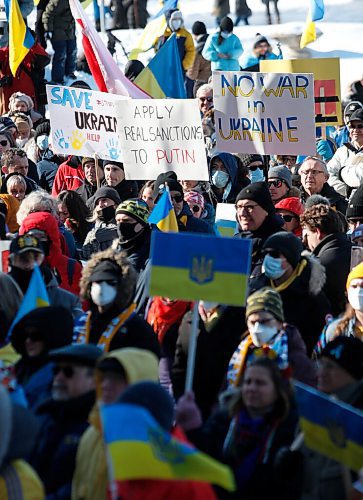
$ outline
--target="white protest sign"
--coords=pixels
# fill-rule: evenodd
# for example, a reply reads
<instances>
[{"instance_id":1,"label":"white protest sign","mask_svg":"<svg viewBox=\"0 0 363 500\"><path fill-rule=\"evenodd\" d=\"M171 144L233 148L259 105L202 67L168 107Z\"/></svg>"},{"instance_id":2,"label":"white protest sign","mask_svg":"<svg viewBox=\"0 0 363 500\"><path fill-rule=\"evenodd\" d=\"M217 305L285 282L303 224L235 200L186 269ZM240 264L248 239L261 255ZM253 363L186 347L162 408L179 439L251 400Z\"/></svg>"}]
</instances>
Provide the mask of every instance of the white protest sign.
<instances>
[{"instance_id":1,"label":"white protest sign","mask_svg":"<svg viewBox=\"0 0 363 500\"><path fill-rule=\"evenodd\" d=\"M196 100L172 99L162 99L144 100L138 99L115 103L118 131L125 169L126 179L147 180L155 179L161 172L175 171L179 180L209 180L208 168L200 114Z\"/></svg>"},{"instance_id":2,"label":"white protest sign","mask_svg":"<svg viewBox=\"0 0 363 500\"><path fill-rule=\"evenodd\" d=\"M316 153L315 134L314 87L313 74L289 73L213 72L213 80L217 150L233 153L282 154L307 155Z\"/></svg>"},{"instance_id":3,"label":"white protest sign","mask_svg":"<svg viewBox=\"0 0 363 500\"><path fill-rule=\"evenodd\" d=\"M0 271L6 273L8 272L8 263L9 251L11 242L7 240L3 240L5 241L0 241Z\"/></svg>"},{"instance_id":4,"label":"white protest sign","mask_svg":"<svg viewBox=\"0 0 363 500\"><path fill-rule=\"evenodd\" d=\"M72 154L80 156L92 156L96 153L101 159L121 161L121 151L116 128L117 122L114 104L117 100L128 99L126 97L85 89L47 85L47 94L52 136L51 141L52 149L55 153L66 154Z\"/></svg>"}]
</instances>

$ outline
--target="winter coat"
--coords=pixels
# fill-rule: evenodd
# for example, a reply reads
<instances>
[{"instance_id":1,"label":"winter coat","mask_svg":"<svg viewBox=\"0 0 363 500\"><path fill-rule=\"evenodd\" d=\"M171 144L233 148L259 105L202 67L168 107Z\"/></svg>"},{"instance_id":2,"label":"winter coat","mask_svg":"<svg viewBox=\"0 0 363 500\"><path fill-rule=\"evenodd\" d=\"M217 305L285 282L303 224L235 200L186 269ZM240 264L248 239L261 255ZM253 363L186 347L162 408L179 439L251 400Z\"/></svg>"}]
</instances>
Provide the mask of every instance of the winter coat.
<instances>
[{"instance_id":1,"label":"winter coat","mask_svg":"<svg viewBox=\"0 0 363 500\"><path fill-rule=\"evenodd\" d=\"M228 183L222 194L221 195L219 191L212 183L212 179L210 179L210 186L213 203L216 208L217 203L235 203L235 200L242 187L238 180L238 167L236 159L232 154L226 153L216 152L211 155L209 166L210 177L211 175L211 164L213 159L217 157L221 160L226 170L229 175L231 186L227 198L225 198L225 192L229 185Z\"/></svg>"},{"instance_id":2,"label":"winter coat","mask_svg":"<svg viewBox=\"0 0 363 500\"><path fill-rule=\"evenodd\" d=\"M222 19L229 14L230 10L230 7L229 0L214 0L214 4L213 13L217 18L221 20Z\"/></svg>"},{"instance_id":3,"label":"winter coat","mask_svg":"<svg viewBox=\"0 0 363 500\"><path fill-rule=\"evenodd\" d=\"M180 232L184 232L203 233L215 234L213 228L206 222L193 216L188 204L184 200L182 212L177 216L178 227Z\"/></svg>"},{"instance_id":4,"label":"winter coat","mask_svg":"<svg viewBox=\"0 0 363 500\"><path fill-rule=\"evenodd\" d=\"M236 0L236 16L242 17L243 18L247 18L251 16L252 14L252 12L250 8L249 8L246 0Z\"/></svg>"},{"instance_id":5,"label":"winter coat","mask_svg":"<svg viewBox=\"0 0 363 500\"><path fill-rule=\"evenodd\" d=\"M335 189L326 182L323 187L319 194L325 197L329 200L331 206L343 214L345 215L348 203L347 202L342 195L338 193ZM301 185L300 192L300 201L304 204L309 196Z\"/></svg>"},{"instance_id":6,"label":"winter coat","mask_svg":"<svg viewBox=\"0 0 363 500\"><path fill-rule=\"evenodd\" d=\"M324 285L326 281L325 269L321 262L312 256L305 256L307 264L302 272L287 288L280 291L278 288L283 304L284 313L286 322L294 325L298 330L307 347L307 352L309 357L315 345L326 322L326 316L332 312L332 307L324 290ZM250 294L266 286L271 286L271 281L264 273L259 276L249 281L249 292Z\"/></svg>"},{"instance_id":7,"label":"winter coat","mask_svg":"<svg viewBox=\"0 0 363 500\"><path fill-rule=\"evenodd\" d=\"M344 143L344 145L339 148L327 165L330 176L328 182L340 194L345 197L350 197L353 193L363 182L363 146L359 148L350 143Z\"/></svg>"},{"instance_id":8,"label":"winter coat","mask_svg":"<svg viewBox=\"0 0 363 500\"><path fill-rule=\"evenodd\" d=\"M334 233L328 235L322 239L312 252L319 260L325 269L326 275L326 282L324 286L324 290L331 304L333 317L336 317L345 310L346 300L345 294L346 282L350 270L351 252L352 244L346 234L342 233Z\"/></svg>"},{"instance_id":9,"label":"winter coat","mask_svg":"<svg viewBox=\"0 0 363 500\"><path fill-rule=\"evenodd\" d=\"M125 180L121 181L118 185L114 186L108 186L105 179L101 183L102 186L106 186L111 187L117 191L119 195L121 202L122 202L131 198L138 198L138 189L136 181L129 181ZM94 193L93 193L92 197L90 197L86 200L88 208L92 211L94 210L94 201L93 197ZM85 185L78 190L84 200L84 197L80 192ZM89 190L92 185L89 185L85 188Z\"/></svg>"},{"instance_id":10,"label":"winter coat","mask_svg":"<svg viewBox=\"0 0 363 500\"><path fill-rule=\"evenodd\" d=\"M73 40L76 38L75 26L75 22L70 9L69 0L49 0L42 15L42 20L45 32L49 32L52 33L52 41Z\"/></svg>"},{"instance_id":11,"label":"winter coat","mask_svg":"<svg viewBox=\"0 0 363 500\"><path fill-rule=\"evenodd\" d=\"M115 221L108 222L104 222L97 219L94 227L88 233L85 240L80 253L82 260L88 260L93 254L111 247L115 239L118 238L117 227Z\"/></svg>"},{"instance_id":12,"label":"winter coat","mask_svg":"<svg viewBox=\"0 0 363 500\"><path fill-rule=\"evenodd\" d=\"M58 156L54 155L49 149L43 156L41 160L37 164L37 170L39 178L39 183L40 187L48 192L52 191L53 184L58 170L58 168L61 162Z\"/></svg>"},{"instance_id":13,"label":"winter coat","mask_svg":"<svg viewBox=\"0 0 363 500\"><path fill-rule=\"evenodd\" d=\"M245 70L251 69L251 71L258 71L259 65L261 60L279 60L283 59L283 56L281 52L278 55L272 52L267 52L265 56L257 57L252 51L248 54L244 54L244 55L241 60L241 67L244 71Z\"/></svg>"},{"instance_id":14,"label":"winter coat","mask_svg":"<svg viewBox=\"0 0 363 500\"><path fill-rule=\"evenodd\" d=\"M178 48L180 58L184 71L187 71L192 65L194 60L195 54L195 48L192 36L183 26L182 28L175 32ZM159 37L155 40L153 45L156 53L165 44L168 39L173 33L168 26L163 35Z\"/></svg>"},{"instance_id":15,"label":"winter coat","mask_svg":"<svg viewBox=\"0 0 363 500\"><path fill-rule=\"evenodd\" d=\"M33 468L24 460L14 460L1 468L0 475L0 498L3 500L13 500L17 499L28 500L41 500L45 499L45 494L43 484Z\"/></svg>"},{"instance_id":16,"label":"winter coat","mask_svg":"<svg viewBox=\"0 0 363 500\"><path fill-rule=\"evenodd\" d=\"M5 203L7 211L5 221L6 225L11 233L17 232L19 228L19 224L17 222L16 215L19 209L20 205L17 199L11 195L7 194L0 194L0 200Z\"/></svg>"},{"instance_id":17,"label":"winter coat","mask_svg":"<svg viewBox=\"0 0 363 500\"><path fill-rule=\"evenodd\" d=\"M44 483L48 500L68 500L71 496L71 486L75 465L77 448L82 435L88 426L88 416L95 402L95 393L91 391L79 397L70 399L66 401L56 401L52 399L46 402L38 408L37 413L42 430L39 436L36 449L31 459L32 464Z\"/></svg>"},{"instance_id":18,"label":"winter coat","mask_svg":"<svg viewBox=\"0 0 363 500\"><path fill-rule=\"evenodd\" d=\"M79 296L64 289L59 287L59 285L53 273L51 279L46 284L47 291L51 306L61 306L67 309L72 315L74 320L80 317L83 313L82 307Z\"/></svg>"},{"instance_id":19,"label":"winter coat","mask_svg":"<svg viewBox=\"0 0 363 500\"><path fill-rule=\"evenodd\" d=\"M240 71L240 65L238 61L243 52L243 47L238 37L233 33L229 38L225 39L218 45L218 39L220 34L219 29L217 32L209 36L202 52L202 55L206 60L211 61L211 67L212 71ZM230 58L228 59L223 59L218 57L218 53L229 54Z\"/></svg>"},{"instance_id":20,"label":"winter coat","mask_svg":"<svg viewBox=\"0 0 363 500\"><path fill-rule=\"evenodd\" d=\"M150 247L151 231L149 227L147 227L144 232L143 237L138 244L132 247L127 249L123 247L120 241L116 241L115 247L118 251L122 251L126 253L129 260L132 264L135 269L138 273L145 269L150 253Z\"/></svg>"},{"instance_id":21,"label":"winter coat","mask_svg":"<svg viewBox=\"0 0 363 500\"><path fill-rule=\"evenodd\" d=\"M52 188L52 196L57 197L60 192L64 190L77 190L83 183L85 178L83 169L82 169L79 157L75 156L69 156L66 162L62 163L59 167L55 176Z\"/></svg>"},{"instance_id":22,"label":"winter coat","mask_svg":"<svg viewBox=\"0 0 363 500\"><path fill-rule=\"evenodd\" d=\"M87 179L84 179L83 184L75 190L81 197L83 201L87 204L87 206L92 212L91 207L92 206L93 208L93 197L97 190L97 184L93 184L89 183Z\"/></svg>"},{"instance_id":23,"label":"winter coat","mask_svg":"<svg viewBox=\"0 0 363 500\"><path fill-rule=\"evenodd\" d=\"M192 66L188 70L186 74L188 78L194 81L200 81L207 82L211 74L211 62L206 60L202 55L202 52L209 35L207 34L198 35L196 42L196 52L194 61Z\"/></svg>"},{"instance_id":24,"label":"winter coat","mask_svg":"<svg viewBox=\"0 0 363 500\"><path fill-rule=\"evenodd\" d=\"M61 250L60 235L57 222L54 216L47 212L35 212L29 214L24 220L19 230L19 234L22 235L34 228L45 231L49 239L50 243L49 255L46 256L46 262L51 269L55 271L60 280L60 287L79 296L79 282L81 277L82 267L80 263L63 255Z\"/></svg>"}]
</instances>

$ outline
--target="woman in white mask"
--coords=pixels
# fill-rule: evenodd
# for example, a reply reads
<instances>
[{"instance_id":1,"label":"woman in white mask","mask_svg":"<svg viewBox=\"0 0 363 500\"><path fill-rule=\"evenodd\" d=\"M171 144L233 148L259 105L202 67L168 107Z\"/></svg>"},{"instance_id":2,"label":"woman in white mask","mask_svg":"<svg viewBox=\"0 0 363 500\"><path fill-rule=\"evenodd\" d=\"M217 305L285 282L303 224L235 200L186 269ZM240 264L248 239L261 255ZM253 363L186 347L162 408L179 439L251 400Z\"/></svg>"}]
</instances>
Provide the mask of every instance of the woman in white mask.
<instances>
[{"instance_id":1,"label":"woman in white mask","mask_svg":"<svg viewBox=\"0 0 363 500\"><path fill-rule=\"evenodd\" d=\"M316 385L316 372L313 362L307 357L305 345L298 330L294 326L286 324L284 320L283 304L279 293L268 287L264 287L249 296L247 300L246 319L248 331L244 334L238 347L231 358L227 373L228 388L239 386L249 359L254 349L259 348L271 348L276 354L280 369L284 370L290 367L294 378L310 385Z\"/></svg>"},{"instance_id":2,"label":"woman in white mask","mask_svg":"<svg viewBox=\"0 0 363 500\"><path fill-rule=\"evenodd\" d=\"M233 32L234 27L233 22L229 17L225 17L221 22L218 30L213 34L209 36L202 52L202 55L206 60L211 61L211 67L212 71L236 71L240 70L239 59L243 52L243 47L238 37Z\"/></svg>"}]
</instances>

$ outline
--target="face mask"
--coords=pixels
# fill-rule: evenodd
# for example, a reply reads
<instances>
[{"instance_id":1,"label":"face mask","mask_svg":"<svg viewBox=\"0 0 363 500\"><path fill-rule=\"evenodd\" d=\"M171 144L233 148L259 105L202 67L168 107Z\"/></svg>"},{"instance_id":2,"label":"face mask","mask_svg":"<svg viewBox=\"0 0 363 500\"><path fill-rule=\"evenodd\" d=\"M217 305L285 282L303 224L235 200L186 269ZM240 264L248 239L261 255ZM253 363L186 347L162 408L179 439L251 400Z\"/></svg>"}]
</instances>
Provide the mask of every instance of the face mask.
<instances>
[{"instance_id":1,"label":"face mask","mask_svg":"<svg viewBox=\"0 0 363 500\"><path fill-rule=\"evenodd\" d=\"M227 39L232 35L232 31L231 33L224 31L222 31L221 34L222 38Z\"/></svg>"},{"instance_id":2,"label":"face mask","mask_svg":"<svg viewBox=\"0 0 363 500\"><path fill-rule=\"evenodd\" d=\"M277 279L281 277L282 277L285 272L285 271L282 267L282 259L278 258L274 258L269 255L266 255L263 262L263 270L266 276L271 279Z\"/></svg>"},{"instance_id":3,"label":"face mask","mask_svg":"<svg viewBox=\"0 0 363 500\"><path fill-rule=\"evenodd\" d=\"M179 30L182 25L182 21L178 20L174 20L176 21L171 21L170 26L172 30L173 32L174 30L174 32Z\"/></svg>"},{"instance_id":4,"label":"face mask","mask_svg":"<svg viewBox=\"0 0 363 500\"><path fill-rule=\"evenodd\" d=\"M27 138L22 139L18 138L17 137L16 142L17 146L20 148L21 148L25 145L28 140Z\"/></svg>"},{"instance_id":5,"label":"face mask","mask_svg":"<svg viewBox=\"0 0 363 500\"><path fill-rule=\"evenodd\" d=\"M253 170L250 170L249 175L251 182L251 183L264 181L264 175L263 170L258 168L258 169L251 171Z\"/></svg>"},{"instance_id":6,"label":"face mask","mask_svg":"<svg viewBox=\"0 0 363 500\"><path fill-rule=\"evenodd\" d=\"M114 206L107 206L109 207L102 208L101 211L98 212L98 218L102 221L106 222L106 223L111 221L115 216L115 210L116 210Z\"/></svg>"},{"instance_id":7,"label":"face mask","mask_svg":"<svg viewBox=\"0 0 363 500\"><path fill-rule=\"evenodd\" d=\"M127 222L120 222L117 229L121 246L126 249L130 249L135 246L143 235L145 228L146 227L142 227L137 233L134 228L140 224L136 224Z\"/></svg>"},{"instance_id":8,"label":"face mask","mask_svg":"<svg viewBox=\"0 0 363 500\"><path fill-rule=\"evenodd\" d=\"M361 288L356 288L350 287L348 290L348 300L353 309L361 311L363 311L363 289Z\"/></svg>"},{"instance_id":9,"label":"face mask","mask_svg":"<svg viewBox=\"0 0 363 500\"><path fill-rule=\"evenodd\" d=\"M49 139L47 135L42 135L37 137L36 143L40 150L44 151L44 150L48 149L49 143Z\"/></svg>"},{"instance_id":10,"label":"face mask","mask_svg":"<svg viewBox=\"0 0 363 500\"><path fill-rule=\"evenodd\" d=\"M268 343L277 335L278 331L276 327L270 327L262 324L258 322L256 322L250 332L251 337L252 341L255 346L260 347Z\"/></svg>"},{"instance_id":11,"label":"face mask","mask_svg":"<svg viewBox=\"0 0 363 500\"><path fill-rule=\"evenodd\" d=\"M227 184L229 180L229 175L225 172L218 170L219 171L215 171L212 176L212 183L218 188L224 188Z\"/></svg>"},{"instance_id":12,"label":"face mask","mask_svg":"<svg viewBox=\"0 0 363 500\"><path fill-rule=\"evenodd\" d=\"M17 283L21 289L23 293L25 293L28 287L33 271L31 270L24 270L20 268L15 266L11 266L11 270L9 274Z\"/></svg>"},{"instance_id":13,"label":"face mask","mask_svg":"<svg viewBox=\"0 0 363 500\"><path fill-rule=\"evenodd\" d=\"M117 288L104 281L99 283L93 282L91 286L91 297L93 302L98 306L103 306L113 303L117 295Z\"/></svg>"}]
</instances>

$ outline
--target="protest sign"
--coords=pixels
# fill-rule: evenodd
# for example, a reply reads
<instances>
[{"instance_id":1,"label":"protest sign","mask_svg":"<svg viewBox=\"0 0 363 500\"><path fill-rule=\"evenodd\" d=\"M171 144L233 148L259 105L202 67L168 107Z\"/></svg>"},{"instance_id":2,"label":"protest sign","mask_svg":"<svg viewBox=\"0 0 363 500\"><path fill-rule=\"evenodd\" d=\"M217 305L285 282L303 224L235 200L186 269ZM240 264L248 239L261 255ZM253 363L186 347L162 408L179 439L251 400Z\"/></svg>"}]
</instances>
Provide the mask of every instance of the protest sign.
<instances>
[{"instance_id":1,"label":"protest sign","mask_svg":"<svg viewBox=\"0 0 363 500\"><path fill-rule=\"evenodd\" d=\"M219 72L213 73L216 136L218 150L233 153L255 153L263 155L274 154L308 155L316 153L315 138L314 98L313 79L312 74L284 74L237 72Z\"/></svg>"},{"instance_id":2,"label":"protest sign","mask_svg":"<svg viewBox=\"0 0 363 500\"><path fill-rule=\"evenodd\" d=\"M200 114L196 100L172 99L166 99L142 100L138 99L115 103L118 130L125 168L126 179L155 179L162 172L175 171L179 179L186 180L208 180L209 176Z\"/></svg>"},{"instance_id":3,"label":"protest sign","mask_svg":"<svg viewBox=\"0 0 363 500\"><path fill-rule=\"evenodd\" d=\"M260 61L260 68L261 72L277 73L279 72L300 73L313 73L314 79L315 120L316 125L332 125L341 124L342 120L342 114L340 96L340 58L315 58L313 59L283 60L266 60Z\"/></svg>"},{"instance_id":4,"label":"protest sign","mask_svg":"<svg viewBox=\"0 0 363 500\"><path fill-rule=\"evenodd\" d=\"M9 251L11 242L6 240L2 241L0 241L0 271L6 273L8 272L8 263Z\"/></svg>"},{"instance_id":5,"label":"protest sign","mask_svg":"<svg viewBox=\"0 0 363 500\"><path fill-rule=\"evenodd\" d=\"M114 105L117 99L125 103L126 97L91 90L59 86L47 85L48 109L49 107L52 136L51 142L53 151L64 155L73 154L79 156L92 156L96 153L101 159L121 161L121 151L116 128L117 122Z\"/></svg>"},{"instance_id":6,"label":"protest sign","mask_svg":"<svg viewBox=\"0 0 363 500\"><path fill-rule=\"evenodd\" d=\"M231 237L235 234L237 229L236 214L236 209L234 204L222 203L218 203L216 208L216 212L215 223L218 231L221 236L227 236Z\"/></svg>"}]
</instances>

